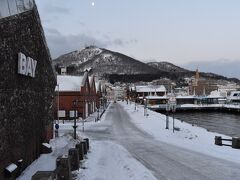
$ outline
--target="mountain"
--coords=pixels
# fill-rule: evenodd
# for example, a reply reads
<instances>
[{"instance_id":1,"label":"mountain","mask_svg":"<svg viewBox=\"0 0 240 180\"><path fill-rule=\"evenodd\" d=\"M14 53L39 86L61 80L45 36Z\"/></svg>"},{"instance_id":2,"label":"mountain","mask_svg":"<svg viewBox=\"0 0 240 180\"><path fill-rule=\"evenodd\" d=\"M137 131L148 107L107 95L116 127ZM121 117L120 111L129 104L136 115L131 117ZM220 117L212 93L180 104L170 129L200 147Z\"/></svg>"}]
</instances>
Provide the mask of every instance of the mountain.
<instances>
[{"instance_id":1,"label":"mountain","mask_svg":"<svg viewBox=\"0 0 240 180\"><path fill-rule=\"evenodd\" d=\"M99 48L94 46L90 46L78 51L74 51L63 55L52 61L56 71L62 66L67 67L67 73L74 75L82 74L85 70L89 70L90 74L111 80L114 82L118 81L125 82L151 81L156 79L167 78L177 83L182 82L185 77L191 77L195 75L195 72L180 67L168 62L154 62L144 63L135 59L120 53L108 50L103 48ZM209 79L221 80L232 81L240 83L239 79L233 78L227 78L223 76L212 73L205 73L201 72L200 75L201 77Z\"/></svg>"},{"instance_id":2,"label":"mountain","mask_svg":"<svg viewBox=\"0 0 240 180\"><path fill-rule=\"evenodd\" d=\"M190 72L189 70L182 68L171 63L164 61L160 62L149 62L147 63L148 65L158 69L161 70L163 70L169 72Z\"/></svg>"},{"instance_id":3,"label":"mountain","mask_svg":"<svg viewBox=\"0 0 240 180\"><path fill-rule=\"evenodd\" d=\"M92 46L83 49L79 51L75 51L61 56L53 61L54 66L64 66L68 68L70 74L78 74L86 70L86 69L91 70L92 73L98 76L103 76L106 74L130 74L128 75L135 74L156 74L161 73L161 71L142 62L125 55L105 49Z\"/></svg>"}]
</instances>

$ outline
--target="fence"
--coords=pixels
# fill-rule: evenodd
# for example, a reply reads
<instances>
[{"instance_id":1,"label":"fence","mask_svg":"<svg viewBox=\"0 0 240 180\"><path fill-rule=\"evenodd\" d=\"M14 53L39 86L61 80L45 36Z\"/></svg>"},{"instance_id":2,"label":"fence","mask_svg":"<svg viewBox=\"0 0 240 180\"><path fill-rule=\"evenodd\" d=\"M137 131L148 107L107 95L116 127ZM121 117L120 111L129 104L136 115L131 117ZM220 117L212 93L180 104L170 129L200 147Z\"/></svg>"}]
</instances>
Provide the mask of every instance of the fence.
<instances>
[{"instance_id":1,"label":"fence","mask_svg":"<svg viewBox=\"0 0 240 180\"><path fill-rule=\"evenodd\" d=\"M222 146L231 146L231 147L236 149L240 149L240 138L236 137L232 137L232 139L225 139L220 136L215 136L215 145ZM232 144L227 144L223 143L223 141L232 142Z\"/></svg>"}]
</instances>

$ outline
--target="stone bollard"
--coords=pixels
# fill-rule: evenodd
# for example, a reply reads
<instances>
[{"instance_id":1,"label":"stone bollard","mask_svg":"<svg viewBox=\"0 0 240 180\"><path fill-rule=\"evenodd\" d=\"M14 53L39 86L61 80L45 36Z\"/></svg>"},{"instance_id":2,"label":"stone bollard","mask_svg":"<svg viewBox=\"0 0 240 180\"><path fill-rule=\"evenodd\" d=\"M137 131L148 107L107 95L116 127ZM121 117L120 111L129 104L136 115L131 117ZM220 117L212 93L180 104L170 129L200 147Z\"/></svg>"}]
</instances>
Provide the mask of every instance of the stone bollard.
<instances>
[{"instance_id":1,"label":"stone bollard","mask_svg":"<svg viewBox=\"0 0 240 180\"><path fill-rule=\"evenodd\" d=\"M69 152L68 152L71 165L71 171L78 170L79 168L79 154L78 149L74 148L69 149Z\"/></svg>"},{"instance_id":2,"label":"stone bollard","mask_svg":"<svg viewBox=\"0 0 240 180\"><path fill-rule=\"evenodd\" d=\"M17 177L20 176L23 170L23 159L19 159L21 160L18 160L16 166L17 164L18 169L17 167Z\"/></svg>"},{"instance_id":3,"label":"stone bollard","mask_svg":"<svg viewBox=\"0 0 240 180\"><path fill-rule=\"evenodd\" d=\"M236 137L233 137L232 140L232 148L239 149L240 149L240 138Z\"/></svg>"},{"instance_id":4,"label":"stone bollard","mask_svg":"<svg viewBox=\"0 0 240 180\"><path fill-rule=\"evenodd\" d=\"M89 139L87 138L82 139L85 141L86 141L87 145L87 149L88 151L90 147L89 144Z\"/></svg>"},{"instance_id":5,"label":"stone bollard","mask_svg":"<svg viewBox=\"0 0 240 180\"><path fill-rule=\"evenodd\" d=\"M68 157L66 156L61 156L57 158L56 162L57 170L56 168L56 173L58 178L56 179L65 180L72 180L71 167L70 161Z\"/></svg>"},{"instance_id":6,"label":"stone bollard","mask_svg":"<svg viewBox=\"0 0 240 180\"><path fill-rule=\"evenodd\" d=\"M223 146L222 145L222 140L221 136L215 136L215 145Z\"/></svg>"},{"instance_id":7,"label":"stone bollard","mask_svg":"<svg viewBox=\"0 0 240 180\"><path fill-rule=\"evenodd\" d=\"M56 179L56 177L53 171L38 171L32 176L31 180L52 180Z\"/></svg>"},{"instance_id":8,"label":"stone bollard","mask_svg":"<svg viewBox=\"0 0 240 180\"><path fill-rule=\"evenodd\" d=\"M83 160L84 158L84 149L83 144L79 143L80 144L76 144L75 146L78 150L79 154L79 160Z\"/></svg>"},{"instance_id":9,"label":"stone bollard","mask_svg":"<svg viewBox=\"0 0 240 180\"><path fill-rule=\"evenodd\" d=\"M50 144L46 143L42 143L42 148L41 146L42 150L41 148L42 154L48 154L52 152L52 148Z\"/></svg>"},{"instance_id":10,"label":"stone bollard","mask_svg":"<svg viewBox=\"0 0 240 180\"><path fill-rule=\"evenodd\" d=\"M84 155L87 154L87 145L86 141L81 141L80 144L82 144L83 148L83 151Z\"/></svg>"},{"instance_id":11,"label":"stone bollard","mask_svg":"<svg viewBox=\"0 0 240 180\"><path fill-rule=\"evenodd\" d=\"M4 175L6 178L13 179L15 176L16 178L17 173L17 169L18 169L17 165L13 163L10 164L6 167L4 169Z\"/></svg>"}]
</instances>

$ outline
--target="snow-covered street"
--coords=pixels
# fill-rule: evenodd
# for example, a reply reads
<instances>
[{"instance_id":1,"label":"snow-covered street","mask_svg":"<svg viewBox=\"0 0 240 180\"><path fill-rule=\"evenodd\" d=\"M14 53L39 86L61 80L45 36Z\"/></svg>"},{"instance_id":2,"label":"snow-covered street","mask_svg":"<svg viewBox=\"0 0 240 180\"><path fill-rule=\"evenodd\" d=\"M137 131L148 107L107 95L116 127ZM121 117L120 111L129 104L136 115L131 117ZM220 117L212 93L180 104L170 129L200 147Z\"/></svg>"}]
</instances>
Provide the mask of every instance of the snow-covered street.
<instances>
[{"instance_id":1,"label":"snow-covered street","mask_svg":"<svg viewBox=\"0 0 240 180\"><path fill-rule=\"evenodd\" d=\"M83 166L84 170L78 171L75 172L77 179L82 180L112 180L110 179L119 180L140 180L138 179L145 180L154 180L156 179L148 169L147 169L140 163L129 154L122 146L115 143L111 141L93 141L92 146L91 153L89 154L87 159Z\"/></svg>"},{"instance_id":2,"label":"snow-covered street","mask_svg":"<svg viewBox=\"0 0 240 180\"><path fill-rule=\"evenodd\" d=\"M126 105L126 103L113 103L106 113L103 121L94 125L90 125L86 129L85 133L93 140L98 141L103 141L110 140L120 144L135 158L140 162L148 169L153 172L153 175L158 179L240 179L240 174L239 170L240 166L240 161L238 156L239 150L235 150L228 147L218 147L213 144L214 133L210 133L203 129L186 124L183 127L182 132L176 132L173 134L171 130L168 131L163 128L165 125L162 116L162 121L156 122L156 117L151 117L155 112L149 112L149 117L143 117L142 109L139 107L139 111L135 111L133 105ZM178 120L175 125L180 126ZM158 114L158 121L161 116L162 115ZM198 141L194 141L194 139L200 139ZM193 147L198 144L200 146ZM198 138L198 132L200 137ZM153 121L149 120L152 118Z\"/></svg>"},{"instance_id":3,"label":"snow-covered street","mask_svg":"<svg viewBox=\"0 0 240 180\"><path fill-rule=\"evenodd\" d=\"M102 179L100 180L145 179L151 180L158 179L197 179L201 180L210 179L240 179L240 174L239 170L240 166L239 150L233 149L229 147L221 147L214 145L213 139L216 133L208 132L204 129L187 124L176 120L176 126L180 128L180 131L172 132L172 126L169 131L165 129L165 116L148 110L149 117L143 117L143 107L138 106L136 111L133 104L126 104L126 102L118 102L110 104L100 122L94 122L95 114L89 117L84 126L84 133L82 130L82 124L78 122L78 135L82 137L89 137L91 147L86 159L82 162L80 170L74 172L74 179L82 179L89 180ZM67 147L73 147L75 143L67 134L72 132L72 123L66 122L60 125L60 130L62 136L50 142L53 147L53 152L46 157L43 155L30 166L19 179L28 179L38 170L52 170L55 158L61 154L67 154ZM48 164L47 168L43 163Z\"/></svg>"}]
</instances>

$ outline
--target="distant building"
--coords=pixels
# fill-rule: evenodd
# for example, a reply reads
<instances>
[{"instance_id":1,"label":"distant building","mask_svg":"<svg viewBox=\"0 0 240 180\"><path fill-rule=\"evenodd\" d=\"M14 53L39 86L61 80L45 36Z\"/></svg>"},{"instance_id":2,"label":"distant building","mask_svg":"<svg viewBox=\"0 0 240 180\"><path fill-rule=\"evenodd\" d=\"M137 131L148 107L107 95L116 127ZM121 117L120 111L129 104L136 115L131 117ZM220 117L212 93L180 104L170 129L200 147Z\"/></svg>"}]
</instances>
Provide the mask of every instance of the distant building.
<instances>
[{"instance_id":1,"label":"distant building","mask_svg":"<svg viewBox=\"0 0 240 180\"><path fill-rule=\"evenodd\" d=\"M217 83L216 81L212 79L208 79L200 78L200 74L197 68L195 77L190 80L189 83L189 94L191 95L204 96L208 95L213 91L217 90L218 88Z\"/></svg>"},{"instance_id":2,"label":"distant building","mask_svg":"<svg viewBox=\"0 0 240 180\"><path fill-rule=\"evenodd\" d=\"M162 85L146 85L144 86L136 86L134 89L136 93L137 98L138 97L153 96L162 96L166 95L166 88Z\"/></svg>"},{"instance_id":3,"label":"distant building","mask_svg":"<svg viewBox=\"0 0 240 180\"><path fill-rule=\"evenodd\" d=\"M153 85L163 85L166 89L167 92L171 92L172 88L173 90L176 85L177 84L173 83L173 81L169 79L165 78L160 78L162 79L154 80L150 83Z\"/></svg>"},{"instance_id":4,"label":"distant building","mask_svg":"<svg viewBox=\"0 0 240 180\"><path fill-rule=\"evenodd\" d=\"M126 96L126 92L125 87L115 86L117 87L114 87L112 88L114 93L114 99L117 100L124 100Z\"/></svg>"},{"instance_id":5,"label":"distant building","mask_svg":"<svg viewBox=\"0 0 240 180\"><path fill-rule=\"evenodd\" d=\"M232 91L236 91L240 90L240 85L238 85L235 83L230 83L228 82L223 85L218 85L218 89L221 91L223 91L227 92L228 95L230 95Z\"/></svg>"}]
</instances>

